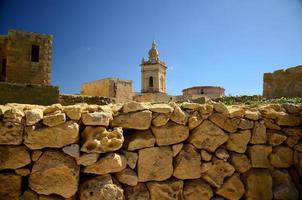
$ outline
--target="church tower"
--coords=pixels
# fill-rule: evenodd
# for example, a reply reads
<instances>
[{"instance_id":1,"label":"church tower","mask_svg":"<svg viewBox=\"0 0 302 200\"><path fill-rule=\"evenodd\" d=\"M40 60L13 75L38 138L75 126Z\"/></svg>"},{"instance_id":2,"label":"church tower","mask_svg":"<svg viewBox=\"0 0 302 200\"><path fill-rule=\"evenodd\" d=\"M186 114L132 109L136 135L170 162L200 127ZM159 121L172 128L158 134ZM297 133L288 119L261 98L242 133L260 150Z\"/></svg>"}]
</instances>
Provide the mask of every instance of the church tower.
<instances>
[{"instance_id":1,"label":"church tower","mask_svg":"<svg viewBox=\"0 0 302 200\"><path fill-rule=\"evenodd\" d=\"M160 60L159 54L155 41L153 41L151 49L149 51L149 58L146 62L143 57L140 67L141 65L141 87L142 85L141 92L144 93L166 93L166 71L167 67L165 62L161 61Z\"/></svg>"}]
</instances>

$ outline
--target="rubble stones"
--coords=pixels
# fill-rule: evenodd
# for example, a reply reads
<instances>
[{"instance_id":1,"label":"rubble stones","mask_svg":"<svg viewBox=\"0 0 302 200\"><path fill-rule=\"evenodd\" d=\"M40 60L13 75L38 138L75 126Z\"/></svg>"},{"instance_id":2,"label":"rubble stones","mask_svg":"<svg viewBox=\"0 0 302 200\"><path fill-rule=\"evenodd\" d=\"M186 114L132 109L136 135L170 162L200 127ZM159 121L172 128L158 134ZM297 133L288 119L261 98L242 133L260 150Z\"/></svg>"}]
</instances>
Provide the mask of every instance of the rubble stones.
<instances>
[{"instance_id":1,"label":"rubble stones","mask_svg":"<svg viewBox=\"0 0 302 200\"><path fill-rule=\"evenodd\" d=\"M224 182L223 186L216 191L216 194L218 194L223 197L227 199L238 200L244 195L245 191L244 185L243 184L238 174L234 174Z\"/></svg>"},{"instance_id":2,"label":"rubble stones","mask_svg":"<svg viewBox=\"0 0 302 200\"><path fill-rule=\"evenodd\" d=\"M29 152L28 152L26 147L22 146L0 146L0 170L7 169L17 169L25 166L31 163L31 160Z\"/></svg>"},{"instance_id":3,"label":"rubble stones","mask_svg":"<svg viewBox=\"0 0 302 200\"><path fill-rule=\"evenodd\" d=\"M152 125L155 126L162 126L166 125L166 124L169 120L169 116L168 116L165 114L159 114L154 118L152 120Z\"/></svg>"},{"instance_id":4,"label":"rubble stones","mask_svg":"<svg viewBox=\"0 0 302 200\"><path fill-rule=\"evenodd\" d=\"M268 156L270 155L272 151L272 147L271 146L259 145L252 145L254 146L250 146L248 150L249 150L249 154L251 161L252 167L257 168L269 168L271 167Z\"/></svg>"},{"instance_id":5,"label":"rubble stones","mask_svg":"<svg viewBox=\"0 0 302 200\"><path fill-rule=\"evenodd\" d=\"M285 170L276 170L272 172L273 186L273 193L274 199L281 200L298 200L299 198L299 193L294 184L291 177L287 171Z\"/></svg>"},{"instance_id":6,"label":"rubble stones","mask_svg":"<svg viewBox=\"0 0 302 200\"><path fill-rule=\"evenodd\" d=\"M243 154L232 152L231 155L230 161L231 163L238 172L243 173L247 172L251 167L251 165L250 161L246 155L244 154Z\"/></svg>"},{"instance_id":7,"label":"rubble stones","mask_svg":"<svg viewBox=\"0 0 302 200\"><path fill-rule=\"evenodd\" d=\"M112 115L111 113L103 112L94 112L92 113L83 113L82 116L82 120L85 125L91 125L108 126L110 121L111 119L112 121Z\"/></svg>"},{"instance_id":8,"label":"rubble stones","mask_svg":"<svg viewBox=\"0 0 302 200\"><path fill-rule=\"evenodd\" d=\"M53 114L52 114L44 116L43 120L43 124L50 127L56 126L62 124L66 121L66 117L65 113L55 113Z\"/></svg>"},{"instance_id":9,"label":"rubble stones","mask_svg":"<svg viewBox=\"0 0 302 200\"><path fill-rule=\"evenodd\" d=\"M145 184L143 183L139 183L135 186L125 186L124 189L124 194L126 199L129 200L150 200L150 195L148 190Z\"/></svg>"},{"instance_id":10,"label":"rubble stones","mask_svg":"<svg viewBox=\"0 0 302 200\"><path fill-rule=\"evenodd\" d=\"M23 139L23 131L24 129L22 124L13 122L2 122L4 121L0 122L0 145L19 145L22 143Z\"/></svg>"},{"instance_id":11,"label":"rubble stones","mask_svg":"<svg viewBox=\"0 0 302 200\"><path fill-rule=\"evenodd\" d=\"M155 143L155 139L153 135L150 130L145 130L141 131L139 130L135 130L135 131L127 133L125 136L125 140L124 147L126 150L131 151L140 149L148 147L153 147Z\"/></svg>"},{"instance_id":12,"label":"rubble stones","mask_svg":"<svg viewBox=\"0 0 302 200\"><path fill-rule=\"evenodd\" d=\"M145 130L149 128L151 124L152 117L152 113L149 111L145 110L145 111L130 113L119 115L115 117L114 118L111 122L111 126L116 127L121 127L126 129L130 129Z\"/></svg>"},{"instance_id":13,"label":"rubble stones","mask_svg":"<svg viewBox=\"0 0 302 200\"><path fill-rule=\"evenodd\" d=\"M179 180L171 179L169 180L168 180L160 182L148 182L147 185L148 188L150 193L151 199L151 200L168 199L183 199L183 181Z\"/></svg>"},{"instance_id":14,"label":"rubble stones","mask_svg":"<svg viewBox=\"0 0 302 200\"><path fill-rule=\"evenodd\" d=\"M176 106L175 105L174 110L171 115L170 118L170 119L176 123L183 125L186 125L188 118L185 112L181 110L182 109L178 106Z\"/></svg>"},{"instance_id":15,"label":"rubble stones","mask_svg":"<svg viewBox=\"0 0 302 200\"><path fill-rule=\"evenodd\" d=\"M186 180L184 183L184 190L183 188L184 198L186 200L210 200L213 196L213 192L211 187L204 181L200 179L195 179L193 180Z\"/></svg>"},{"instance_id":16,"label":"rubble stones","mask_svg":"<svg viewBox=\"0 0 302 200\"><path fill-rule=\"evenodd\" d=\"M267 140L266 128L263 121L259 122L255 122L255 123L254 127L252 131L252 136L250 142L252 144L265 144Z\"/></svg>"},{"instance_id":17,"label":"rubble stones","mask_svg":"<svg viewBox=\"0 0 302 200\"><path fill-rule=\"evenodd\" d=\"M166 104L153 104L149 107L150 111L157 113L165 113L163 114L171 113L173 112L173 108L170 105Z\"/></svg>"},{"instance_id":18,"label":"rubble stones","mask_svg":"<svg viewBox=\"0 0 302 200\"><path fill-rule=\"evenodd\" d=\"M237 152L238 153L243 153L246 151L247 145L249 142L251 137L251 133L250 130L244 130L236 133L229 134L229 138L227 142L226 146L228 150Z\"/></svg>"},{"instance_id":19,"label":"rubble stones","mask_svg":"<svg viewBox=\"0 0 302 200\"><path fill-rule=\"evenodd\" d=\"M149 107L145 104L136 102L128 102L124 104L122 108L123 109L123 113L136 112L136 111L147 110L148 108Z\"/></svg>"},{"instance_id":20,"label":"rubble stones","mask_svg":"<svg viewBox=\"0 0 302 200\"><path fill-rule=\"evenodd\" d=\"M18 175L7 173L0 173L0 198L5 199L17 200L21 194L21 191L22 177Z\"/></svg>"},{"instance_id":21,"label":"rubble stones","mask_svg":"<svg viewBox=\"0 0 302 200\"><path fill-rule=\"evenodd\" d=\"M226 115L219 113L213 113L209 118L211 121L224 130L230 133L235 133L239 125L240 121L240 120L236 118L229 119Z\"/></svg>"},{"instance_id":22,"label":"rubble stones","mask_svg":"<svg viewBox=\"0 0 302 200\"><path fill-rule=\"evenodd\" d=\"M274 148L273 149L273 150L269 157L271 165L272 165L277 168L287 168L293 165L293 151L292 149L288 147L279 146Z\"/></svg>"},{"instance_id":23,"label":"rubble stones","mask_svg":"<svg viewBox=\"0 0 302 200\"><path fill-rule=\"evenodd\" d=\"M119 182L130 186L134 186L137 185L138 181L138 178L136 173L132 170L128 168L125 168L125 169L119 172L115 173L115 176Z\"/></svg>"},{"instance_id":24,"label":"rubble stones","mask_svg":"<svg viewBox=\"0 0 302 200\"><path fill-rule=\"evenodd\" d=\"M43 110L41 109L35 108L37 109L33 109L26 111L25 116L26 114L26 125L29 126L33 125L37 123L43 119Z\"/></svg>"}]
</instances>

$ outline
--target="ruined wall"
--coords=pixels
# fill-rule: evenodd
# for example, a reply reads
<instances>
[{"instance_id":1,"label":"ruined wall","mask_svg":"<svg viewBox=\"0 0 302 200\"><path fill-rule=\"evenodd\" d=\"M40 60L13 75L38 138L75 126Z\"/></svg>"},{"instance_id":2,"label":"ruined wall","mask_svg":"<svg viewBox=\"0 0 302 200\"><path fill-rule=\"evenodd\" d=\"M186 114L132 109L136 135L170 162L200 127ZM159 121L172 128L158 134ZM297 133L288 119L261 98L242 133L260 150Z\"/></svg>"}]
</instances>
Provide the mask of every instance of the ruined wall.
<instances>
[{"instance_id":1,"label":"ruined wall","mask_svg":"<svg viewBox=\"0 0 302 200\"><path fill-rule=\"evenodd\" d=\"M289 68L285 70L279 70L275 71L272 73L265 73L263 77L263 96L267 98L271 98L290 97L302 97L302 66L296 66L298 67Z\"/></svg>"},{"instance_id":2,"label":"ruined wall","mask_svg":"<svg viewBox=\"0 0 302 200\"><path fill-rule=\"evenodd\" d=\"M117 104L101 106L81 104L63 107L59 104L46 107L27 105L12 105L0 106L0 199L40 200L45 199L77 199L84 200L101 199L130 200L141 199L162 200L166 199L181 200L222 199L253 199L257 200L282 199L298 200L302 198L302 140L302 105L283 105L273 104L256 107L240 106L227 107L220 103L206 104L184 103L178 105L174 103L166 104L143 104L131 102L123 105Z\"/></svg>"},{"instance_id":3,"label":"ruined wall","mask_svg":"<svg viewBox=\"0 0 302 200\"><path fill-rule=\"evenodd\" d=\"M68 106L66 105L72 105L82 103L90 104L105 105L109 104L114 102L114 99L109 98L101 96L92 96L82 95L60 94L58 103L59 102L62 105Z\"/></svg>"}]
</instances>

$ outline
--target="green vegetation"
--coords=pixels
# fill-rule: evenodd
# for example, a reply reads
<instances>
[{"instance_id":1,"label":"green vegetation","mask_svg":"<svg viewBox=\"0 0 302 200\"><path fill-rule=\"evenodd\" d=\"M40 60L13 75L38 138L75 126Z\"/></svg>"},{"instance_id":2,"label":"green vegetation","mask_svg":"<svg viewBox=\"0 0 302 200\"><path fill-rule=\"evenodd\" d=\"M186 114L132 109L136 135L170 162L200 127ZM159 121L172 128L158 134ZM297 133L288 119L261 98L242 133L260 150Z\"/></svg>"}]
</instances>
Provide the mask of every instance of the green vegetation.
<instances>
[{"instance_id":1,"label":"green vegetation","mask_svg":"<svg viewBox=\"0 0 302 200\"><path fill-rule=\"evenodd\" d=\"M259 95L256 95L252 96L227 96L219 98L213 99L210 100L218 102L222 102L227 105L245 104L248 105L258 105L271 103L286 104L302 104L302 98L298 97L284 97L277 99L266 99L263 97Z\"/></svg>"}]
</instances>

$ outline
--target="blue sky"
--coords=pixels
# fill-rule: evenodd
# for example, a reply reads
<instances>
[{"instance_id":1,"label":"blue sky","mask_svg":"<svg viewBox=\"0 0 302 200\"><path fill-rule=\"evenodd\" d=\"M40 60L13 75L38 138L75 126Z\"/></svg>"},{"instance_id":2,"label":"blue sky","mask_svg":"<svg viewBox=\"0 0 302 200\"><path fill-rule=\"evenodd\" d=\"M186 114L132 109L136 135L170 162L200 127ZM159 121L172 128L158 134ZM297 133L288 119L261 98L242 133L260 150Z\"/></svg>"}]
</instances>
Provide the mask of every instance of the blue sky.
<instances>
[{"instance_id":1,"label":"blue sky","mask_svg":"<svg viewBox=\"0 0 302 200\"><path fill-rule=\"evenodd\" d=\"M0 34L5 35L8 29L16 29L50 34L54 35L53 50L52 75L52 84L60 86L61 93L79 93L81 83L108 77L114 77L133 80L135 92L140 90L140 69L139 65L142 57L146 58L153 39L157 42L161 58L168 64L167 79L168 94L181 94L182 89L193 86L202 85L224 86L227 95L262 94L262 81L263 73L302 64L302 0L85 0L0 0Z\"/></svg>"}]
</instances>

